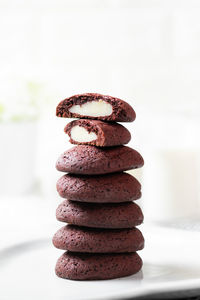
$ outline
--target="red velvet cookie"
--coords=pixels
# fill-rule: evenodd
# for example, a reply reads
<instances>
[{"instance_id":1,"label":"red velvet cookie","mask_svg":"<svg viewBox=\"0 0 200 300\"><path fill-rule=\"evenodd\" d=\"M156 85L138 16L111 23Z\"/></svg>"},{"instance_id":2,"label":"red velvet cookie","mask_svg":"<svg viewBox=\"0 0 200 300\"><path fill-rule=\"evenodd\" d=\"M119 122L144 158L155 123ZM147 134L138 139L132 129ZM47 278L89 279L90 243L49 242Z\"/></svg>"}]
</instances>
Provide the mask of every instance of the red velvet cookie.
<instances>
[{"instance_id":1,"label":"red velvet cookie","mask_svg":"<svg viewBox=\"0 0 200 300\"><path fill-rule=\"evenodd\" d=\"M135 228L127 229L102 229L96 228L80 227L72 225L66 225L57 231L53 238L53 245L57 248L74 252L95 253L116 253L135 252L144 248L144 239L142 234L139 229Z\"/></svg>"},{"instance_id":2,"label":"red velvet cookie","mask_svg":"<svg viewBox=\"0 0 200 300\"><path fill-rule=\"evenodd\" d=\"M91 254L79 253L65 252L58 260L56 266L55 271L57 275L62 278L76 280L97 280L110 279L128 276L132 275L136 273L141 269L142 265L142 261L140 257L137 253L108 254Z\"/></svg>"},{"instance_id":3,"label":"red velvet cookie","mask_svg":"<svg viewBox=\"0 0 200 300\"><path fill-rule=\"evenodd\" d=\"M61 101L58 105L56 109L56 114L58 117L75 118L97 119L106 121L125 122L130 122L134 121L136 116L135 112L131 106L126 102L122 100L115 97L108 96L95 93L84 93L86 94L75 95L65 99Z\"/></svg>"},{"instance_id":4,"label":"red velvet cookie","mask_svg":"<svg viewBox=\"0 0 200 300\"><path fill-rule=\"evenodd\" d=\"M123 126L119 124L115 123L111 123L105 122L98 120L93 120L79 119L68 123L64 130L68 134L70 138L70 142L73 144L84 144L105 147L112 146L116 146L126 144L130 141L131 135L129 131Z\"/></svg>"},{"instance_id":5,"label":"red velvet cookie","mask_svg":"<svg viewBox=\"0 0 200 300\"><path fill-rule=\"evenodd\" d=\"M93 146L84 145L80 145L72 148L62 154L59 158L56 164L57 171L67 172L75 174L90 175L111 173L124 171L142 167L144 163L142 156L135 150L129 147L125 146L120 146L104 148L101 148Z\"/></svg>"},{"instance_id":6,"label":"red velvet cookie","mask_svg":"<svg viewBox=\"0 0 200 300\"><path fill-rule=\"evenodd\" d=\"M56 216L57 220L71 224L75 225L82 226L97 228L131 228L135 226L140 225L143 221L143 214L139 206L133 202L117 203L105 203L101 204L95 203L87 203L64 200L58 207L56 211Z\"/></svg>"},{"instance_id":7,"label":"red velvet cookie","mask_svg":"<svg viewBox=\"0 0 200 300\"><path fill-rule=\"evenodd\" d=\"M125 202L139 199L141 196L141 185L138 180L134 177L127 173L118 173L102 175L90 176L85 176L69 174L66 174L60 178L57 182L57 190L60 196L70 200L86 202L105 203Z\"/></svg>"}]
</instances>

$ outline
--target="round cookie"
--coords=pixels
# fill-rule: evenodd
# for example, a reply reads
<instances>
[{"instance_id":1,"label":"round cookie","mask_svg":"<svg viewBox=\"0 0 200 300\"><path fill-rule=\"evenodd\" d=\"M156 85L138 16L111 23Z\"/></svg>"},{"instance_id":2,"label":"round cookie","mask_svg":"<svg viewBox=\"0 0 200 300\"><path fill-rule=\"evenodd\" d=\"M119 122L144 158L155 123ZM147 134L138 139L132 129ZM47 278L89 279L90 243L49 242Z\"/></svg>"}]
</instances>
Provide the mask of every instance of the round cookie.
<instances>
[{"instance_id":1,"label":"round cookie","mask_svg":"<svg viewBox=\"0 0 200 300\"><path fill-rule=\"evenodd\" d=\"M131 135L129 131L125 127L121 125L116 123L111 123L105 122L98 120L94 120L80 119L71 122L67 124L64 130L70 137L70 143L75 144L81 144L98 146L105 147L112 146L116 146L126 144L130 141Z\"/></svg>"},{"instance_id":2,"label":"round cookie","mask_svg":"<svg viewBox=\"0 0 200 300\"><path fill-rule=\"evenodd\" d=\"M95 253L112 253L135 252L144 248L144 239L142 234L139 229L135 228L127 229L103 229L95 228L81 227L70 225L66 225L60 229L56 232L53 238L53 245L57 248L74 252Z\"/></svg>"},{"instance_id":3,"label":"round cookie","mask_svg":"<svg viewBox=\"0 0 200 300\"><path fill-rule=\"evenodd\" d=\"M109 254L95 254L75 253L65 252L58 260L56 266L55 271L57 275L62 278L76 280L98 280L111 279L128 276L132 275L138 272L142 267L142 261L140 257L137 253Z\"/></svg>"},{"instance_id":4,"label":"round cookie","mask_svg":"<svg viewBox=\"0 0 200 300\"><path fill-rule=\"evenodd\" d=\"M105 121L124 122L131 122L135 120L136 116L135 112L131 106L126 102L118 98L100 94L94 93L86 93L72 96L61 101L58 105L56 109L56 114L58 117L75 118L82 118L97 119Z\"/></svg>"},{"instance_id":5,"label":"round cookie","mask_svg":"<svg viewBox=\"0 0 200 300\"><path fill-rule=\"evenodd\" d=\"M89 202L101 203L116 202L125 202L139 199L141 196L141 185L136 178L127 173L116 173L114 174L101 175L93 176L81 176L70 174L66 174L60 178L57 182L57 190L60 196L67 199L76 201Z\"/></svg>"},{"instance_id":6,"label":"round cookie","mask_svg":"<svg viewBox=\"0 0 200 300\"><path fill-rule=\"evenodd\" d=\"M142 167L144 163L142 156L135 150L129 147L125 146L107 147L105 148L86 145L78 145L64 152L57 160L56 167L58 171L67 172L75 174L90 175L104 174L124 171L137 168Z\"/></svg>"},{"instance_id":7,"label":"round cookie","mask_svg":"<svg viewBox=\"0 0 200 300\"><path fill-rule=\"evenodd\" d=\"M117 203L103 203L105 204L91 203L77 202L68 200L64 200L58 207L56 211L56 216L57 220L71 224L81 226L97 228L131 228L135 226L140 225L143 221L143 214L139 206L133 202Z\"/></svg>"}]
</instances>

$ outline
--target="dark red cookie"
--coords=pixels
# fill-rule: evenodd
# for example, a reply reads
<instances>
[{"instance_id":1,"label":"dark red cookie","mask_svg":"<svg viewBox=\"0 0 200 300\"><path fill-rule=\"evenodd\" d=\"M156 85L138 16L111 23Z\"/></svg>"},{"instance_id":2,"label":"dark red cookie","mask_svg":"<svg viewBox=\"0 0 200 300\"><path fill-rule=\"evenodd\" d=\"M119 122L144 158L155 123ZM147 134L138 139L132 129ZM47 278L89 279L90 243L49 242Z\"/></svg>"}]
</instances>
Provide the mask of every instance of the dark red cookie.
<instances>
[{"instance_id":1,"label":"dark red cookie","mask_svg":"<svg viewBox=\"0 0 200 300\"><path fill-rule=\"evenodd\" d=\"M138 272L142 267L142 261L140 257L137 253L108 254L91 254L79 253L65 252L58 260L56 266L55 271L57 275L62 278L76 280L98 280L111 279L128 276L132 275Z\"/></svg>"},{"instance_id":2,"label":"dark red cookie","mask_svg":"<svg viewBox=\"0 0 200 300\"><path fill-rule=\"evenodd\" d=\"M110 203L99 204L95 203L87 203L64 200L58 207L56 211L56 217L59 221L64 222L75 225L82 226L97 228L131 228L135 226L140 225L143 221L143 214L139 206L133 202L117 203L114 204Z\"/></svg>"},{"instance_id":3,"label":"dark red cookie","mask_svg":"<svg viewBox=\"0 0 200 300\"><path fill-rule=\"evenodd\" d=\"M86 94L75 95L65 99L61 101L58 105L56 109L56 114L58 117L75 118L82 118L97 119L106 121L123 122L130 122L134 121L136 116L135 112L131 106L126 102L122 100L115 97L108 96L95 93L84 93Z\"/></svg>"},{"instance_id":4,"label":"dark red cookie","mask_svg":"<svg viewBox=\"0 0 200 300\"><path fill-rule=\"evenodd\" d=\"M57 182L57 190L60 196L67 199L77 201L88 202L103 203L124 202L136 200L141 197L141 185L136 178L127 173L117 173L104 175L88 176L74 175L70 174L66 174L60 178Z\"/></svg>"},{"instance_id":5,"label":"dark red cookie","mask_svg":"<svg viewBox=\"0 0 200 300\"><path fill-rule=\"evenodd\" d=\"M64 130L68 134L70 138L70 142L73 144L84 144L105 147L112 146L116 146L126 144L130 141L131 135L129 131L123 126L119 124L115 123L109 123L98 120L93 120L79 119L68 123Z\"/></svg>"},{"instance_id":6,"label":"dark red cookie","mask_svg":"<svg viewBox=\"0 0 200 300\"><path fill-rule=\"evenodd\" d=\"M143 249L144 245L144 239L142 234L139 229L135 228L127 229L102 229L96 228L80 227L72 225L66 225L57 231L53 238L53 245L57 248L74 252L95 253L115 253L134 252Z\"/></svg>"},{"instance_id":7,"label":"dark red cookie","mask_svg":"<svg viewBox=\"0 0 200 300\"><path fill-rule=\"evenodd\" d=\"M120 146L104 148L101 148L93 146L84 145L80 145L72 148L62 154L59 158L56 164L57 171L67 172L75 174L90 175L111 173L124 171L137 168L142 167L144 163L142 156L135 150L129 147L125 146Z\"/></svg>"}]
</instances>

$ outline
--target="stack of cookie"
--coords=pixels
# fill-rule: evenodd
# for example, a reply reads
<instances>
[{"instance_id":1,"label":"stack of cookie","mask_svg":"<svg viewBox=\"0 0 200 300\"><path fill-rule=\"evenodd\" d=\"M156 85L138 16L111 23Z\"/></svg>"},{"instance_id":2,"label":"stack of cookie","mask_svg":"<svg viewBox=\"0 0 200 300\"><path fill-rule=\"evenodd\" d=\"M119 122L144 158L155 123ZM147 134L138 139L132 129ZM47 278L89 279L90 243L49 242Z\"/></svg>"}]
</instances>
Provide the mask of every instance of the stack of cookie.
<instances>
[{"instance_id":1,"label":"stack of cookie","mask_svg":"<svg viewBox=\"0 0 200 300\"><path fill-rule=\"evenodd\" d=\"M65 128L65 132L69 135L71 143L78 145L63 153L59 158L56 165L57 170L66 173L57 181L57 189L60 196L66 199L58 207L56 213L57 220L68 224L61 228L53 237L53 243L56 248L67 250L58 260L56 266L56 273L59 277L77 280L108 279L126 276L134 274L142 268L142 260L136 252L144 247L144 239L141 232L135 227L143 222L143 215L139 206L133 202L141 197L141 186L137 179L124 171L142 167L144 163L142 156L136 151L129 147L123 145L128 143L131 138L129 131L123 126L115 122L132 122L135 118L135 112L129 104L117 98L91 93L86 94L76 95L66 99L59 103L56 113L58 117L75 118L81 118L69 123Z\"/></svg>"}]
</instances>

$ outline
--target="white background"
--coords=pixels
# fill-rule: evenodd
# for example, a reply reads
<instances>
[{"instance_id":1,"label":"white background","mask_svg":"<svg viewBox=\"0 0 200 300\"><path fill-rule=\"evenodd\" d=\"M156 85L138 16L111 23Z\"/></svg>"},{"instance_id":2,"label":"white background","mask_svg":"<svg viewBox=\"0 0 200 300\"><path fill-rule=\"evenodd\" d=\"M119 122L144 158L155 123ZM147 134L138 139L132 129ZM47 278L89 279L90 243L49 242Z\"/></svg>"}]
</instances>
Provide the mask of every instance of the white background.
<instances>
[{"instance_id":1,"label":"white background","mask_svg":"<svg viewBox=\"0 0 200 300\"><path fill-rule=\"evenodd\" d=\"M129 102L136 110L137 118L134 123L126 124L132 134L131 146L140 151L145 158L145 168L133 173L141 180L143 187L143 196L140 203L144 210L146 220L158 221L200 218L200 195L199 190L200 176L199 143L200 112L200 2L196 0L184 1L146 0L109 0L5 1L0 0L0 35L1 39L0 56L0 132L1 136L0 159L1 168L0 173L1 221L6 233L4 238L11 243L10 237L21 235L28 236L37 235L36 222L39 229L51 222L56 222L54 214L56 207L60 201L55 188L56 179L60 176L54 167L57 157L70 146L63 132L67 120L55 118L55 108L59 101L75 93L88 92L98 92L119 97ZM16 232L13 236L13 230L18 226Z\"/></svg>"}]
</instances>

